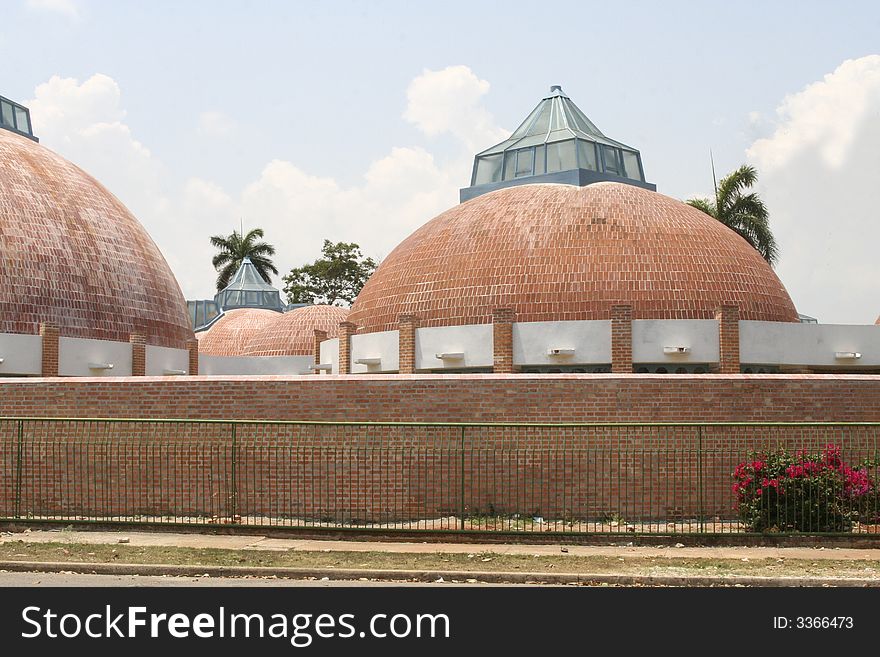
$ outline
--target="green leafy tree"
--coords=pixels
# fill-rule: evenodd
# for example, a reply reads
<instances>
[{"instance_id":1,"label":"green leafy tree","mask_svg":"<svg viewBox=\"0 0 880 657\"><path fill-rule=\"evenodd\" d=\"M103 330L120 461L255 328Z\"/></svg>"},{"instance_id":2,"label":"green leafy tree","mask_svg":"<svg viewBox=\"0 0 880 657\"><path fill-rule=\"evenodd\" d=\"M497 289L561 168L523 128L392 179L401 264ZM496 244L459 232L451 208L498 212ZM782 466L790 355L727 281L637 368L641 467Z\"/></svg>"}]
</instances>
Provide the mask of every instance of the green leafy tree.
<instances>
[{"instance_id":1,"label":"green leafy tree","mask_svg":"<svg viewBox=\"0 0 880 657\"><path fill-rule=\"evenodd\" d=\"M255 228L244 235L236 230L229 236L217 235L210 237L210 242L219 252L212 258L212 264L219 273L216 283L218 291L226 287L232 277L241 265L245 257L249 258L260 275L267 283L271 282L269 272L277 275L278 271L271 258L275 253L275 248L270 244L259 240L264 237L264 231L260 228Z\"/></svg>"},{"instance_id":2,"label":"green leafy tree","mask_svg":"<svg viewBox=\"0 0 880 657\"><path fill-rule=\"evenodd\" d=\"M309 264L293 269L284 278L284 291L287 296L288 303L302 303L336 305L350 305L357 296L367 280L378 265L372 258L363 257L359 245L345 242L334 243L324 239L322 250L322 257Z\"/></svg>"},{"instance_id":3,"label":"green leafy tree","mask_svg":"<svg viewBox=\"0 0 880 657\"><path fill-rule=\"evenodd\" d=\"M776 265L779 253L779 248L769 226L769 212L757 193L748 191L757 182L757 171L753 166L743 165L716 183L714 200L703 198L688 199L687 203L713 217L740 235L760 253L769 264Z\"/></svg>"}]
</instances>

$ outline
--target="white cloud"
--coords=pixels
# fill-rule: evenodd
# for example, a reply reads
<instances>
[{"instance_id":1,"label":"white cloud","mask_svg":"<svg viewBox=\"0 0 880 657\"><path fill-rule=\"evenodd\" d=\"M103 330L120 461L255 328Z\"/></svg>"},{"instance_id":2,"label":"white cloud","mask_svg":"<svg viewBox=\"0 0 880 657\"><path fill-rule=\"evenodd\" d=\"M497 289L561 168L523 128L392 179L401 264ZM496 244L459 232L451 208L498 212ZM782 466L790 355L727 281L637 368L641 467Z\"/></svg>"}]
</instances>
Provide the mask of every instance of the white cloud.
<instances>
[{"instance_id":1,"label":"white cloud","mask_svg":"<svg viewBox=\"0 0 880 657\"><path fill-rule=\"evenodd\" d=\"M448 67L439 71L425 70L411 82L407 90L407 106L403 117L415 125L428 136L432 136L449 133L461 140L470 151L475 152L509 137L509 132L497 126L492 116L481 104L482 97L489 91L490 85L488 81L479 79L468 66L459 65Z\"/></svg>"},{"instance_id":2,"label":"white cloud","mask_svg":"<svg viewBox=\"0 0 880 657\"><path fill-rule=\"evenodd\" d=\"M77 4L72 0L26 0L26 5L29 9L61 14L70 18L79 18L79 12Z\"/></svg>"},{"instance_id":3,"label":"white cloud","mask_svg":"<svg viewBox=\"0 0 880 657\"><path fill-rule=\"evenodd\" d=\"M218 111L207 111L199 114L197 131L200 135L210 137L224 137L230 134L235 128L235 122L227 115Z\"/></svg>"},{"instance_id":4,"label":"white cloud","mask_svg":"<svg viewBox=\"0 0 880 657\"><path fill-rule=\"evenodd\" d=\"M271 160L238 190L230 190L195 175L183 182L172 181L164 167L132 133L126 122L119 86L108 76L96 75L81 83L74 79L55 77L38 87L30 104L36 130L44 145L63 154L100 180L132 210L159 246L174 271L187 298L211 297L216 274L210 264L212 253L207 237L237 229L241 217L245 231L259 225L277 249L276 264L281 274L318 256L323 239L358 242L366 255L381 257L388 254L404 237L438 213L458 203L458 188L467 183L474 151L505 137L477 101L489 87L464 66L437 72L427 71L413 81L419 100L415 104L411 96L408 111L430 101L452 109L465 93L467 112L445 118L417 109L418 125L427 134L449 133L458 140L459 152L448 161L439 164L431 153L419 146L397 146L369 165L358 184L343 187L335 178L314 176L294 161ZM477 124L467 125L470 116Z\"/></svg>"},{"instance_id":5,"label":"white cloud","mask_svg":"<svg viewBox=\"0 0 880 657\"><path fill-rule=\"evenodd\" d=\"M761 192L771 212L771 224L783 250L777 271L801 312L818 317L822 323L872 323L880 311L880 262L875 253L880 237L877 209L880 205L880 83L880 54L846 61L822 79L783 99L776 113L775 128L771 136L756 140L747 152L748 159L760 169Z\"/></svg>"}]
</instances>

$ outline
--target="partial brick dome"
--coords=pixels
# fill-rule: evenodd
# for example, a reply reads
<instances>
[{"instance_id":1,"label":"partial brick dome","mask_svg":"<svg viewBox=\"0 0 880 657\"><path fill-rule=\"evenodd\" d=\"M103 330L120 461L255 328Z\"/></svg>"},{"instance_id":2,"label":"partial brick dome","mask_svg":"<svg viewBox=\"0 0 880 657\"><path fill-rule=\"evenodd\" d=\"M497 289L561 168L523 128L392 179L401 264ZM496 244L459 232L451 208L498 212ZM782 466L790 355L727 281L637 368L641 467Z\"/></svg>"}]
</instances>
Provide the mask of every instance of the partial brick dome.
<instances>
[{"instance_id":1,"label":"partial brick dome","mask_svg":"<svg viewBox=\"0 0 880 657\"><path fill-rule=\"evenodd\" d=\"M278 312L264 309L248 308L241 308L226 311L208 330L195 334L199 341L199 351L208 355L223 356L240 356L245 355L245 350L251 338L265 330L272 323L283 316Z\"/></svg>"},{"instance_id":2,"label":"partial brick dome","mask_svg":"<svg viewBox=\"0 0 880 657\"><path fill-rule=\"evenodd\" d=\"M166 261L141 224L107 189L79 168L34 141L6 130L0 130L0 333L37 333L42 321L57 325L62 336L128 342L131 333L143 334L148 344L182 348L193 335L183 294Z\"/></svg>"},{"instance_id":3,"label":"partial brick dome","mask_svg":"<svg viewBox=\"0 0 880 657\"><path fill-rule=\"evenodd\" d=\"M315 305L295 309L280 316L263 330L253 335L245 348L243 355L258 356L312 355L314 351L314 329L326 331L328 338L338 337L338 325L347 319L349 309L325 305Z\"/></svg>"},{"instance_id":4,"label":"partial brick dome","mask_svg":"<svg viewBox=\"0 0 880 657\"><path fill-rule=\"evenodd\" d=\"M721 303L739 305L741 319L794 322L799 319L788 293L769 265L744 239L704 213L670 197L627 184L604 182L581 187L555 184L537 184L512 187L485 194L442 213L409 236L382 262L354 303L348 320L371 332L395 329L399 314L416 314L421 326L445 326L490 323L493 307L512 307L519 322L609 319L612 304L632 304L634 319L711 319Z\"/></svg>"}]
</instances>

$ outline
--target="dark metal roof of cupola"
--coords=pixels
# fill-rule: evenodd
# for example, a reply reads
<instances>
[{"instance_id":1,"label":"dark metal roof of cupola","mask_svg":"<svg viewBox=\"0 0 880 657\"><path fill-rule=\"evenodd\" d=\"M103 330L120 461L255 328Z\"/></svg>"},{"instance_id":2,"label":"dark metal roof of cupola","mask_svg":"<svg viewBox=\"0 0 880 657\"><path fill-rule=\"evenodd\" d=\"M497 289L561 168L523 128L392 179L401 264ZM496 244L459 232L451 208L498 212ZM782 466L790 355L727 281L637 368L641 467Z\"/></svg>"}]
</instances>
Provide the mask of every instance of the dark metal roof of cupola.
<instances>
[{"instance_id":1,"label":"dark metal roof of cupola","mask_svg":"<svg viewBox=\"0 0 880 657\"><path fill-rule=\"evenodd\" d=\"M638 150L608 137L580 110L559 85L554 85L546 95L507 140L476 154L470 187L460 190L462 202L496 189L515 185L554 182L580 186L601 181L622 182L653 190L657 187L646 182Z\"/></svg>"}]
</instances>

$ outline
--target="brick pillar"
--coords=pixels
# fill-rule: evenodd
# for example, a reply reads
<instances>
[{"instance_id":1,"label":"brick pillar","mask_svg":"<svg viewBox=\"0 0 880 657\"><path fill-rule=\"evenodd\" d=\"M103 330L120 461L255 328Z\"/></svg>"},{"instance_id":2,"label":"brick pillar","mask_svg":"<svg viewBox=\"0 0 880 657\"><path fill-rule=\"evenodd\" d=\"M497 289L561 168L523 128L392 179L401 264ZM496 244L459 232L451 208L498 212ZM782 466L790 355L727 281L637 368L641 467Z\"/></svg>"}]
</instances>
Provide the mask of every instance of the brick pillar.
<instances>
[{"instance_id":1,"label":"brick pillar","mask_svg":"<svg viewBox=\"0 0 880 657\"><path fill-rule=\"evenodd\" d=\"M494 308L493 313L493 373L514 373L513 362L512 327L515 315L513 308Z\"/></svg>"},{"instance_id":2,"label":"brick pillar","mask_svg":"<svg viewBox=\"0 0 880 657\"><path fill-rule=\"evenodd\" d=\"M339 345L338 368L339 374L351 374L351 336L357 331L357 326L351 322L345 322L339 323Z\"/></svg>"},{"instance_id":3,"label":"brick pillar","mask_svg":"<svg viewBox=\"0 0 880 657\"><path fill-rule=\"evenodd\" d=\"M739 324L739 309L737 305L722 305L715 311L715 317L719 324L719 347L720 359L718 372L722 374L740 374Z\"/></svg>"},{"instance_id":4,"label":"brick pillar","mask_svg":"<svg viewBox=\"0 0 880 657\"><path fill-rule=\"evenodd\" d=\"M132 352L132 376L146 376L146 363L145 336L141 334L130 334L130 341Z\"/></svg>"},{"instance_id":5,"label":"brick pillar","mask_svg":"<svg viewBox=\"0 0 880 657\"><path fill-rule=\"evenodd\" d=\"M41 376L46 377L55 377L59 375L59 328L53 324L47 323L40 323L40 335L42 339L42 351Z\"/></svg>"},{"instance_id":6,"label":"brick pillar","mask_svg":"<svg viewBox=\"0 0 880 657\"><path fill-rule=\"evenodd\" d=\"M314 364L317 365L321 364L320 346L323 341L327 340L328 335L326 331L318 329L313 329L313 348ZM317 369L312 372L316 374L323 373Z\"/></svg>"},{"instance_id":7,"label":"brick pillar","mask_svg":"<svg viewBox=\"0 0 880 657\"><path fill-rule=\"evenodd\" d=\"M404 374L410 374L415 373L415 365L416 361L415 350L415 340L416 330L418 326L418 320L415 315L407 314L401 314L398 318L399 340L399 373Z\"/></svg>"},{"instance_id":8,"label":"brick pillar","mask_svg":"<svg viewBox=\"0 0 880 657\"><path fill-rule=\"evenodd\" d=\"M632 348L632 305L612 305L611 310L611 341L612 373L633 373Z\"/></svg>"},{"instance_id":9,"label":"brick pillar","mask_svg":"<svg viewBox=\"0 0 880 657\"><path fill-rule=\"evenodd\" d=\"M188 374L194 376L199 374L199 341L196 339L190 339L186 341L186 348L188 352Z\"/></svg>"}]
</instances>

